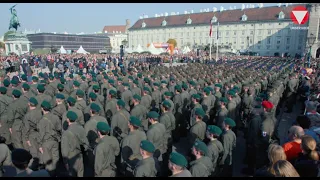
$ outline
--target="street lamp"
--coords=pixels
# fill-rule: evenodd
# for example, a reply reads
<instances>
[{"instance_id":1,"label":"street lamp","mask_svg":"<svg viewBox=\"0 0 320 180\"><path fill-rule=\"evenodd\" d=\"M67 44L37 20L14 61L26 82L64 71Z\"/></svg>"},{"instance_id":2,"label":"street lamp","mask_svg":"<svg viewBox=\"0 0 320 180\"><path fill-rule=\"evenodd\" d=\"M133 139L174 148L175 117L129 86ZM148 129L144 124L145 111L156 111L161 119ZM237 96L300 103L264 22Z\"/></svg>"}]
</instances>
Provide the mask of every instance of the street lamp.
<instances>
[{"instance_id":1,"label":"street lamp","mask_svg":"<svg viewBox=\"0 0 320 180\"><path fill-rule=\"evenodd\" d=\"M249 50L249 36L247 36L247 53Z\"/></svg>"},{"instance_id":2,"label":"street lamp","mask_svg":"<svg viewBox=\"0 0 320 180\"><path fill-rule=\"evenodd\" d=\"M307 37L307 42L309 46L309 50L308 63L308 68L310 68L311 62L311 53L312 47L314 44L316 40L316 36L313 36L315 35L311 33L309 37Z\"/></svg>"}]
</instances>

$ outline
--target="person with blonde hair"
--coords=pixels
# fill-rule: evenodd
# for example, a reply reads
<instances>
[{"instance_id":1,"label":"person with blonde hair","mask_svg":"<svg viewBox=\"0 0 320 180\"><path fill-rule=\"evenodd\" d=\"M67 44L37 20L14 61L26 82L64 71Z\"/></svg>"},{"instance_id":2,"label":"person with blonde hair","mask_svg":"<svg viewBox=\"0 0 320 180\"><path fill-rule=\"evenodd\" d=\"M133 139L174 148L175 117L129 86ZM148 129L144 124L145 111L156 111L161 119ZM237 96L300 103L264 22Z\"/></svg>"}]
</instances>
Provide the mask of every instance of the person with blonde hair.
<instances>
[{"instance_id":1,"label":"person with blonde hair","mask_svg":"<svg viewBox=\"0 0 320 180\"><path fill-rule=\"evenodd\" d=\"M283 148L279 145L275 144L270 144L268 148L268 154L269 164L257 170L254 176L259 177L273 177L274 175L273 168L272 168L275 163L280 160L286 160L286 158L287 158Z\"/></svg>"},{"instance_id":2,"label":"person with blonde hair","mask_svg":"<svg viewBox=\"0 0 320 180\"><path fill-rule=\"evenodd\" d=\"M294 166L302 178L303 177L317 177L317 176L319 172L319 155L317 151L316 150L317 143L316 142L311 136L307 135L306 135L302 137L301 145L302 153L300 153L297 159L294 164Z\"/></svg>"},{"instance_id":3,"label":"person with blonde hair","mask_svg":"<svg viewBox=\"0 0 320 180\"><path fill-rule=\"evenodd\" d=\"M296 170L290 162L286 160L280 160L273 164L272 169L273 173L275 177L300 177L300 176Z\"/></svg>"}]
</instances>

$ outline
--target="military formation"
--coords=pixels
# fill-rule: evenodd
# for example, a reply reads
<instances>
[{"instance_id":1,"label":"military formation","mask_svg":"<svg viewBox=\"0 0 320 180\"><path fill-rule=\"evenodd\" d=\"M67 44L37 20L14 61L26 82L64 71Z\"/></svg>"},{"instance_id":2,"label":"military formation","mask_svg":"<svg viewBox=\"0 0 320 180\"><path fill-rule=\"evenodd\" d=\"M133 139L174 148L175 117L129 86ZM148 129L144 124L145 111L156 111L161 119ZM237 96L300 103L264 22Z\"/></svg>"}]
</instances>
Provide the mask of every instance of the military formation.
<instances>
[{"instance_id":1,"label":"military formation","mask_svg":"<svg viewBox=\"0 0 320 180\"><path fill-rule=\"evenodd\" d=\"M52 74L40 73L32 77L32 82L28 84L26 75L4 79L0 88L0 135L6 139L5 143L12 149L25 149L33 156L28 167L33 170L46 169L51 176L59 176L62 165L67 172L67 176L78 177L88 176L103 177L128 176L143 177L195 177L232 176L234 153L238 134L243 131L247 145L248 163L250 170L258 169L267 159L266 149L269 145L278 141L277 131L278 123L275 117L282 102L287 104L287 111L291 111L301 79L308 82L308 78L301 78L295 71L294 62L286 59L268 60L259 58L251 61L238 60L210 65L196 63L173 67L155 66L143 71L138 67L129 67L126 71L116 70L72 74L62 78L56 71ZM186 140L183 148L189 152L183 153L173 148L173 143Z\"/></svg>"}]
</instances>

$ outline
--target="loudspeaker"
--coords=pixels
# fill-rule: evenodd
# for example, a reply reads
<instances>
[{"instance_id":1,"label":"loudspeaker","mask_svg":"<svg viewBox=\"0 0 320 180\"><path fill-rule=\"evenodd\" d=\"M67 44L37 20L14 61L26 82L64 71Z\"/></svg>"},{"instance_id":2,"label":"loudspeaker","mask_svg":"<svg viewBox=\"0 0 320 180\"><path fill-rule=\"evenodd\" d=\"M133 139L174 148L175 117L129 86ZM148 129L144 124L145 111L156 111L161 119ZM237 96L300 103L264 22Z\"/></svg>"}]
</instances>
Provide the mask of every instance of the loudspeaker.
<instances>
[{"instance_id":1,"label":"loudspeaker","mask_svg":"<svg viewBox=\"0 0 320 180\"><path fill-rule=\"evenodd\" d=\"M201 55L200 54L200 50L198 48L197 50L197 56Z\"/></svg>"}]
</instances>

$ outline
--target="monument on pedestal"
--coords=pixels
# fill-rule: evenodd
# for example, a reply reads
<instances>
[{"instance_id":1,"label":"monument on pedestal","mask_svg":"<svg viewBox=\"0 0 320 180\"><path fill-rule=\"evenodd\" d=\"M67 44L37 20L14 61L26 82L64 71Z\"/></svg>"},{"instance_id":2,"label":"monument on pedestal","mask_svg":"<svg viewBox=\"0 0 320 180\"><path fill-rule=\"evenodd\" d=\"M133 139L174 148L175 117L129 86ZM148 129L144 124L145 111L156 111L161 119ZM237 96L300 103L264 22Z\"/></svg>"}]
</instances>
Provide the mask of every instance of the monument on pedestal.
<instances>
[{"instance_id":1,"label":"monument on pedestal","mask_svg":"<svg viewBox=\"0 0 320 180\"><path fill-rule=\"evenodd\" d=\"M5 50L7 55L11 53L14 53L19 55L27 53L30 51L30 47L31 43L28 39L26 35L21 32L17 32L18 28L20 25L17 14L17 11L14 9L17 4L10 8L11 16L11 18L9 28L9 30L13 29L16 30L12 33L8 34L6 39L5 40Z\"/></svg>"}]
</instances>

